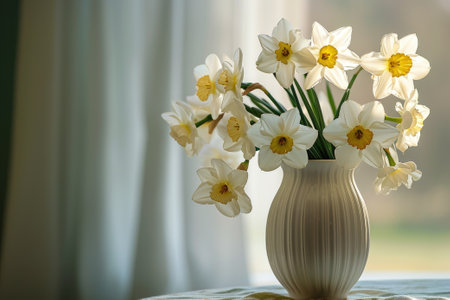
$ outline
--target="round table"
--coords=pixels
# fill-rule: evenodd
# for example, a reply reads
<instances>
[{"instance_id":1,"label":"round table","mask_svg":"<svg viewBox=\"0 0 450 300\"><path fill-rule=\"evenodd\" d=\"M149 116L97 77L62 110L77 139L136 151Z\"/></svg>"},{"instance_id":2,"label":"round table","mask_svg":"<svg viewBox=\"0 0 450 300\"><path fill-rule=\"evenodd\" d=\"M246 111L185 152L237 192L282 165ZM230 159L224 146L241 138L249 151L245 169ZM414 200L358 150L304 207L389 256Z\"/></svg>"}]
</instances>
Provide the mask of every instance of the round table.
<instances>
[{"instance_id":1,"label":"round table","mask_svg":"<svg viewBox=\"0 0 450 300\"><path fill-rule=\"evenodd\" d=\"M354 286L349 295L349 299L370 299L411 300L434 299L432 300L445 299L450 299L450 279L414 279L412 280L384 280L360 281ZM145 299L243 299L291 299L284 288L280 286L262 286L260 287L238 287L219 289L213 289L185 292L148 298Z\"/></svg>"}]
</instances>

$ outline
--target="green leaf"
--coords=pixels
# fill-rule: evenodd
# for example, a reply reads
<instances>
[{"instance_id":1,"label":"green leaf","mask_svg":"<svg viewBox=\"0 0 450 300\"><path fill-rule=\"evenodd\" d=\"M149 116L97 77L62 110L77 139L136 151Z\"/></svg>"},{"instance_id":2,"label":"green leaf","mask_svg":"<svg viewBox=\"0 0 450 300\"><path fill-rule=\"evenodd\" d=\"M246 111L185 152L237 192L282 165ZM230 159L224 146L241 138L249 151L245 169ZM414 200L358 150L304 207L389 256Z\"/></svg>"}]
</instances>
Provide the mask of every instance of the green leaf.
<instances>
[{"instance_id":1,"label":"green leaf","mask_svg":"<svg viewBox=\"0 0 450 300\"><path fill-rule=\"evenodd\" d=\"M334 98L332 94L332 92L328 81L326 81L326 86L328 99L330 106L332 110L333 116L336 112L336 108Z\"/></svg>"}]
</instances>

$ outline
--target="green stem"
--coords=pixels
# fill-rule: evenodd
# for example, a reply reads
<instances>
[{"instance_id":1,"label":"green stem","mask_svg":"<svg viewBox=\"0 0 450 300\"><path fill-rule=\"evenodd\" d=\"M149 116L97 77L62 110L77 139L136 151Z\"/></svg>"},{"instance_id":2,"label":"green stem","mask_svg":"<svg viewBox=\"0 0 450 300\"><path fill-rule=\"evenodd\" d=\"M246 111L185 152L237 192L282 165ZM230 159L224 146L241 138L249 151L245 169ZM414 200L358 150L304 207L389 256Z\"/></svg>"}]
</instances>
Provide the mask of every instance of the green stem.
<instances>
[{"instance_id":1,"label":"green stem","mask_svg":"<svg viewBox=\"0 0 450 300\"><path fill-rule=\"evenodd\" d=\"M326 86L328 99L330 106L332 110L333 116L336 112L336 107L333 95L328 81L326 81Z\"/></svg>"},{"instance_id":2,"label":"green stem","mask_svg":"<svg viewBox=\"0 0 450 300\"><path fill-rule=\"evenodd\" d=\"M269 98L272 102L277 108L281 113L286 111L286 108L280 103L266 90L265 93Z\"/></svg>"},{"instance_id":3,"label":"green stem","mask_svg":"<svg viewBox=\"0 0 450 300\"><path fill-rule=\"evenodd\" d=\"M253 83L246 83L242 82L241 84L241 88L245 90L246 89Z\"/></svg>"},{"instance_id":4,"label":"green stem","mask_svg":"<svg viewBox=\"0 0 450 300\"><path fill-rule=\"evenodd\" d=\"M198 128L199 127L205 123L206 123L213 120L213 119L210 113L209 115L208 115L203 119L195 123L196 128Z\"/></svg>"},{"instance_id":5,"label":"green stem","mask_svg":"<svg viewBox=\"0 0 450 300\"><path fill-rule=\"evenodd\" d=\"M244 104L246 111L250 113L255 116L255 117L260 118L263 113L264 115L264 112L255 107L248 106L247 104Z\"/></svg>"},{"instance_id":6,"label":"green stem","mask_svg":"<svg viewBox=\"0 0 450 300\"><path fill-rule=\"evenodd\" d=\"M318 97L314 89L314 88L307 90L308 95L313 109L315 114L316 114L319 124L318 133L318 140L326 155L322 158L334 158L333 146L323 137L323 129L325 128L325 124L320 104Z\"/></svg>"},{"instance_id":7,"label":"green stem","mask_svg":"<svg viewBox=\"0 0 450 300\"><path fill-rule=\"evenodd\" d=\"M385 118L386 121L390 121L396 123L400 123L402 122L402 118L400 117L391 117L386 115Z\"/></svg>"},{"instance_id":8,"label":"green stem","mask_svg":"<svg viewBox=\"0 0 450 300\"><path fill-rule=\"evenodd\" d=\"M270 110L269 110L265 107L259 102L257 97L249 93L249 94L246 95L249 96L250 99L253 104L263 112L266 113L271 113Z\"/></svg>"},{"instance_id":9,"label":"green stem","mask_svg":"<svg viewBox=\"0 0 450 300\"><path fill-rule=\"evenodd\" d=\"M300 124L310 126L308 127L312 127L309 121L304 114L304 113L300 104L297 94L293 85L291 85L291 89L292 93L296 106L298 109L301 117Z\"/></svg>"},{"instance_id":10,"label":"green stem","mask_svg":"<svg viewBox=\"0 0 450 300\"><path fill-rule=\"evenodd\" d=\"M385 149L383 149L387 156L389 163L390 166L395 166L396 164L393 158L390 153L389 149L383 148Z\"/></svg>"},{"instance_id":11,"label":"green stem","mask_svg":"<svg viewBox=\"0 0 450 300\"><path fill-rule=\"evenodd\" d=\"M352 86L358 75L361 72L362 68L363 67L359 67L357 71L353 76L346 90L345 91L343 96L339 104L336 112L334 115L334 119L336 119L339 115L342 104L347 100L348 100Z\"/></svg>"},{"instance_id":12,"label":"green stem","mask_svg":"<svg viewBox=\"0 0 450 300\"><path fill-rule=\"evenodd\" d=\"M319 128L319 124L315 115L308 100L301 87L296 79L294 79L294 82L299 92L306 109L314 126L314 128L318 129Z\"/></svg>"},{"instance_id":13,"label":"green stem","mask_svg":"<svg viewBox=\"0 0 450 300\"><path fill-rule=\"evenodd\" d=\"M271 112L277 115L280 115L280 112L273 107L266 101L263 99L262 99L251 93L248 93L247 96L249 96L249 97L254 104L264 111L268 110L267 109ZM261 108L260 105L264 106L264 109ZM254 102L256 101L257 103Z\"/></svg>"},{"instance_id":14,"label":"green stem","mask_svg":"<svg viewBox=\"0 0 450 300\"><path fill-rule=\"evenodd\" d=\"M325 123L324 121L322 112L319 100L314 88L307 90L308 96L310 100L312 107L317 118L319 123L320 129L322 129L325 127Z\"/></svg>"}]
</instances>

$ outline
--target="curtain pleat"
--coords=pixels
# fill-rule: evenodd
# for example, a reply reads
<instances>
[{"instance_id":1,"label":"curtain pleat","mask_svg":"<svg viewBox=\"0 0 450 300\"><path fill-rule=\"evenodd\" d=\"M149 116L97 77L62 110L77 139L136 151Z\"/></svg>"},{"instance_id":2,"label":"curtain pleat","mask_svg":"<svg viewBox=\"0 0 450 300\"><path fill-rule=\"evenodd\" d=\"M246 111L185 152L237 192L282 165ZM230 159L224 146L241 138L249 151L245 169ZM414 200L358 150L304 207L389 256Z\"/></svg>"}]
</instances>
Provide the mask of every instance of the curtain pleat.
<instances>
[{"instance_id":1,"label":"curtain pleat","mask_svg":"<svg viewBox=\"0 0 450 300\"><path fill-rule=\"evenodd\" d=\"M19 43L12 166L0 275L0 299L133 299L177 291L248 284L242 220L225 218L212 207L199 206L192 202L191 196L199 182L195 174L199 161L187 159L183 150L168 136L168 128L160 116L162 112L170 110L170 101L195 93L192 68L201 63L209 52L230 54L239 45L236 25L231 23L238 4L219 1L52 1L24 1L22 6Z\"/></svg>"}]
</instances>

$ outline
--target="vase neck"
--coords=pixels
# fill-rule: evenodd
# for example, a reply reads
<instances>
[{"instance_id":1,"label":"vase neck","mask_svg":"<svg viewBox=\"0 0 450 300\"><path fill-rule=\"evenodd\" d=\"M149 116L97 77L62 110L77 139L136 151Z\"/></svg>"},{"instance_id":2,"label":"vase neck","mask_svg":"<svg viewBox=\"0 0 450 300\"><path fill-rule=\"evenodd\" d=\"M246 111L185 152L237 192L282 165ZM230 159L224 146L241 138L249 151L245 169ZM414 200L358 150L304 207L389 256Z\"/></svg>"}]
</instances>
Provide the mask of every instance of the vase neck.
<instances>
[{"instance_id":1,"label":"vase neck","mask_svg":"<svg viewBox=\"0 0 450 300\"><path fill-rule=\"evenodd\" d=\"M309 160L308 165L304 168L300 169L296 169L288 166L284 164L282 166L285 179L289 178L293 179L312 180L325 177L332 181L350 180L353 181L354 169L346 169L338 165L335 160Z\"/></svg>"}]
</instances>

